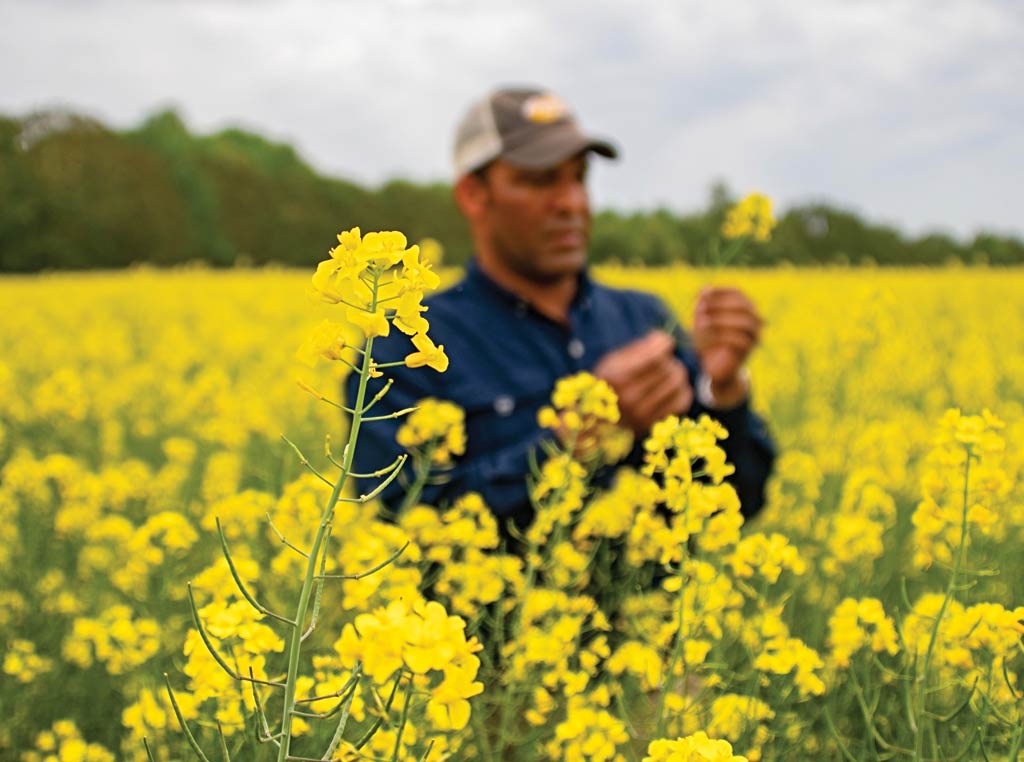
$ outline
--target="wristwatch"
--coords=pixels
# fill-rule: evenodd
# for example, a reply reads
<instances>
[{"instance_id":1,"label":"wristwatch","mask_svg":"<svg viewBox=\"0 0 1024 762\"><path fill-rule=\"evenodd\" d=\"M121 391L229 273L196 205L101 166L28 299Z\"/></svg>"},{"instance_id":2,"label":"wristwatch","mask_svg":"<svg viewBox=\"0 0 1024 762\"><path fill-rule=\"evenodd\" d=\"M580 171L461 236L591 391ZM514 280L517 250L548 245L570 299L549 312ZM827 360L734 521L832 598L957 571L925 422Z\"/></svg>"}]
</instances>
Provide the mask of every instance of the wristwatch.
<instances>
[{"instance_id":1,"label":"wristwatch","mask_svg":"<svg viewBox=\"0 0 1024 762\"><path fill-rule=\"evenodd\" d=\"M697 400L703 407L714 410L718 410L722 409L714 396L712 389L712 383L710 377L706 374L701 374L698 379L696 391ZM750 375L747 367L742 367L739 372L739 378L745 390L744 401L749 394L750 386ZM732 407L738 407L739 403Z\"/></svg>"}]
</instances>

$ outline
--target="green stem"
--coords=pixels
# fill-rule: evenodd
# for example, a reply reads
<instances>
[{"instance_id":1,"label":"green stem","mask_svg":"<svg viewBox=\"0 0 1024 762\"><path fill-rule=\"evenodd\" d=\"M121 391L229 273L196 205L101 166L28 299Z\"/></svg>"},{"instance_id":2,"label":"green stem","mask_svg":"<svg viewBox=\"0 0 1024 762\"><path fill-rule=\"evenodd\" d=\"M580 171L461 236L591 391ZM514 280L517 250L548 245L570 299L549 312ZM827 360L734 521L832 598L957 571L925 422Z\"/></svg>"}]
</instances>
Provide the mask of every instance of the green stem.
<instances>
[{"instance_id":1,"label":"green stem","mask_svg":"<svg viewBox=\"0 0 1024 762\"><path fill-rule=\"evenodd\" d=\"M915 733L914 758L915 762L923 762L924 733L923 725L926 717L925 705L927 694L929 670L934 649L937 641L941 623L956 588L956 583L965 558L968 534L969 478L970 474L971 452L967 447L967 457L965 463L962 516L961 521L961 536L953 568L942 603L933 624L921 671L917 678L919 685L915 720L913 729Z\"/></svg>"},{"instance_id":2,"label":"green stem","mask_svg":"<svg viewBox=\"0 0 1024 762\"><path fill-rule=\"evenodd\" d=\"M518 642L524 630L523 611L535 584L538 569L536 561L541 547L537 541L529 540L527 552L527 564L524 576L524 588L520 598L521 604L512 624L510 642ZM512 713L518 709L517 699L520 692L518 684L512 683L508 687L505 699L502 703L498 728L497 750L498 760L506 759L505 750L508 739ZM577 434L573 433L566 442L560 445L561 452L568 454L572 453L576 443ZM535 512L534 522L543 509L543 505L531 497ZM558 490L549 499L553 501L561 498L562 490ZM499 644L498 658L500 663L502 653ZM547 547L553 545L548 538Z\"/></svg>"},{"instance_id":3,"label":"green stem","mask_svg":"<svg viewBox=\"0 0 1024 762\"><path fill-rule=\"evenodd\" d=\"M400 752L403 733L408 721L409 710L412 699L413 679L413 675L410 673L407 678L407 684L400 723L396 735L395 745L392 753L391 762L396 762Z\"/></svg>"},{"instance_id":4,"label":"green stem","mask_svg":"<svg viewBox=\"0 0 1024 762\"><path fill-rule=\"evenodd\" d=\"M681 588L679 594L677 617L677 635L665 674L663 687L660 694L656 712L657 722L654 738L664 738L666 719L664 710L668 692L671 688L676 666L683 655L685 640L683 631L685 612L686 573L685 568L686 552L684 543L683 559L680 569ZM685 691L686 670L684 666L681 687Z\"/></svg>"},{"instance_id":5,"label":"green stem","mask_svg":"<svg viewBox=\"0 0 1024 762\"><path fill-rule=\"evenodd\" d=\"M866 740L874 759L879 761L880 757L877 746L880 742L884 748L889 748L888 743L884 741L874 721L874 713L868 705L864 689L861 685L858 678L855 665L851 664L849 672L854 689L856 700L868 731Z\"/></svg>"},{"instance_id":6,"label":"green stem","mask_svg":"<svg viewBox=\"0 0 1024 762\"><path fill-rule=\"evenodd\" d=\"M656 713L657 721L656 729L654 738L664 738L666 719L664 715L664 707L675 669L679 659L683 654L685 639L683 630L685 613L686 576L686 566L689 538L682 543L679 572L680 576L680 588L678 601L677 622L677 635L666 673L664 677L664 684L659 699ZM685 527L689 508L689 493L687 492L686 503L683 511L677 516L677 520L681 520ZM683 676L683 690L685 691L686 670L684 665Z\"/></svg>"},{"instance_id":7,"label":"green stem","mask_svg":"<svg viewBox=\"0 0 1024 762\"><path fill-rule=\"evenodd\" d=\"M353 406L354 413L341 471L323 513L308 556L305 574L289 639L287 667L281 725L282 736L278 756L278 762L286 762L290 754L290 745L292 734L292 715L295 705L303 629L316 577L319 558L330 522L351 468L361 423L363 406L370 374L373 337L367 339L360 375L356 400ZM374 275L372 309L376 308L378 276Z\"/></svg>"},{"instance_id":8,"label":"green stem","mask_svg":"<svg viewBox=\"0 0 1024 762\"><path fill-rule=\"evenodd\" d=\"M437 447L437 442L430 444L420 456L415 475L414 481L408 490L396 515L402 515L418 503L424 486L430 474L433 455Z\"/></svg>"},{"instance_id":9,"label":"green stem","mask_svg":"<svg viewBox=\"0 0 1024 762\"><path fill-rule=\"evenodd\" d=\"M1024 741L1024 722L1021 722L1014 733L1011 740L1009 752L1007 759L1012 760L1017 759L1022 748L1022 741Z\"/></svg>"}]
</instances>

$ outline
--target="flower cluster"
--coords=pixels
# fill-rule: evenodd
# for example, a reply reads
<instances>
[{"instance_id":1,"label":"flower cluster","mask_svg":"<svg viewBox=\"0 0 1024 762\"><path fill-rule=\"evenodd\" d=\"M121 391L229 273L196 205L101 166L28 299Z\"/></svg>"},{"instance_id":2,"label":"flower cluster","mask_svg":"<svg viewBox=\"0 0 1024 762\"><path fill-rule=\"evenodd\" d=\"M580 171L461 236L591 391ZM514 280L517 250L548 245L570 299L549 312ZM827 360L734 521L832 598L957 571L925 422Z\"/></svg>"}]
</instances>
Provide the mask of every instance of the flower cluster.
<instances>
[{"instance_id":1,"label":"flower cluster","mask_svg":"<svg viewBox=\"0 0 1024 762\"><path fill-rule=\"evenodd\" d=\"M220 598L199 609L199 616L205 630L221 657L242 674L248 675L250 669L257 680L269 680L266 665L267 655L284 650L284 642L274 630L259 620L264 618L245 601L228 602ZM188 676L191 700L198 706L209 700L215 704L214 716L227 736L244 728L246 713L255 709L251 690L228 675L210 652L198 631L190 629L183 648L186 661L183 672Z\"/></svg>"},{"instance_id":2,"label":"flower cluster","mask_svg":"<svg viewBox=\"0 0 1024 762\"><path fill-rule=\"evenodd\" d=\"M734 551L725 559L737 577L746 578L753 577L755 573L759 574L772 584L776 583L782 571L786 569L799 576L806 571L806 565L799 555L798 549L789 543L788 538L778 533L767 534L757 533L743 538L736 544Z\"/></svg>"},{"instance_id":3,"label":"flower cluster","mask_svg":"<svg viewBox=\"0 0 1024 762\"><path fill-rule=\"evenodd\" d=\"M674 740L660 739L652 741L648 746L647 755L643 758L643 762L747 762L745 757L733 755L731 746L727 741L711 739L704 731L698 731L692 735Z\"/></svg>"},{"instance_id":4,"label":"flower cluster","mask_svg":"<svg viewBox=\"0 0 1024 762\"><path fill-rule=\"evenodd\" d=\"M945 678L969 685L976 682L978 693L1000 704L1013 703L1018 692L1016 671L1009 668L1024 647L1024 605L1012 610L995 603L980 603L967 607L956 601L948 601L942 619L937 619L943 608L943 595L930 592L920 597L904 620L901 633L907 649L919 659L923 659L934 639L932 658L936 663L939 674Z\"/></svg>"},{"instance_id":5,"label":"flower cluster","mask_svg":"<svg viewBox=\"0 0 1024 762\"><path fill-rule=\"evenodd\" d=\"M52 660L41 656L36 653L35 642L23 639L14 639L7 645L2 664L2 672L11 676L21 683L31 683L39 674L51 671L53 664Z\"/></svg>"},{"instance_id":6,"label":"flower cluster","mask_svg":"<svg viewBox=\"0 0 1024 762\"><path fill-rule=\"evenodd\" d=\"M80 617L74 620L72 632L65 639L62 650L65 659L82 667L88 667L96 661L102 663L110 674L122 674L144 663L160 650L160 625L156 620L145 618L136 619L131 608L125 605L115 605L105 610L98 618Z\"/></svg>"},{"instance_id":7,"label":"flower cluster","mask_svg":"<svg viewBox=\"0 0 1024 762\"><path fill-rule=\"evenodd\" d=\"M343 359L343 351L347 344L347 338L348 326L326 319L320 322L305 339L296 352L295 356L298 361L310 367L315 367L319 359L337 361Z\"/></svg>"},{"instance_id":8,"label":"flower cluster","mask_svg":"<svg viewBox=\"0 0 1024 762\"><path fill-rule=\"evenodd\" d=\"M555 726L553 739L544 747L548 758L555 761L576 762L625 762L625 757L617 748L629 740L625 723L608 710L609 699L608 690L604 690L591 694L574 696L569 699L566 712L566 718Z\"/></svg>"},{"instance_id":9,"label":"flower cluster","mask_svg":"<svg viewBox=\"0 0 1024 762\"><path fill-rule=\"evenodd\" d=\"M727 437L726 429L709 417L703 414L697 421L670 416L656 424L644 444L645 456L644 474L649 477L660 474L661 484L658 488L658 502L669 511L669 522L657 513L640 514L628 538L632 556L643 558L655 558L659 563L680 562L682 551L691 536L699 536L698 542L708 551L717 551L737 542L743 521L739 500L732 486L722 481L735 470L716 442Z\"/></svg>"},{"instance_id":10,"label":"flower cluster","mask_svg":"<svg viewBox=\"0 0 1024 762\"><path fill-rule=\"evenodd\" d=\"M59 720L54 722L51 729L40 732L35 738L35 748L21 754L21 762L114 762L115 756L103 746L97 743L91 743L84 740L76 724L71 720Z\"/></svg>"},{"instance_id":11,"label":"flower cluster","mask_svg":"<svg viewBox=\"0 0 1024 762\"><path fill-rule=\"evenodd\" d=\"M830 656L831 662L840 668L849 668L851 657L866 645L875 653L885 652L894 656L899 650L898 638L893 620L886 615L880 601L874 598L865 598L859 599L847 598L838 606L829 619L829 639L832 649Z\"/></svg>"},{"instance_id":12,"label":"flower cluster","mask_svg":"<svg viewBox=\"0 0 1024 762\"><path fill-rule=\"evenodd\" d=\"M345 667L352 669L358 662L369 677L380 686L389 682L398 671L406 670L414 675L439 673L444 677L431 688L427 711L435 726L444 730L461 729L467 724L470 714L469 699L483 691L483 685L475 680L480 663L475 653L481 649L475 638L465 638L465 622L461 617L450 616L440 603L420 599L410 607L405 602L396 600L384 608L357 616L354 623L345 626L335 648Z\"/></svg>"},{"instance_id":13,"label":"flower cluster","mask_svg":"<svg viewBox=\"0 0 1024 762\"><path fill-rule=\"evenodd\" d=\"M724 238L731 239L749 237L759 242L765 242L769 239L776 222L772 212L771 200L763 194L754 193L747 196L729 210L723 223L721 231Z\"/></svg>"},{"instance_id":14,"label":"flower cluster","mask_svg":"<svg viewBox=\"0 0 1024 762\"><path fill-rule=\"evenodd\" d=\"M998 433L1005 424L986 410L979 416L963 416L959 410L951 409L943 416L933 448L928 457L929 468L922 478L923 497L913 514L915 552L914 559L916 565L926 568L936 560L946 564L952 563L954 552L962 543L969 543L972 531L983 536L1002 537L1006 529L1005 522L1000 520L1001 509L1012 485L1000 463L1006 442Z\"/></svg>"},{"instance_id":15,"label":"flower cluster","mask_svg":"<svg viewBox=\"0 0 1024 762\"><path fill-rule=\"evenodd\" d=\"M313 290L324 302L345 304L347 320L360 329L366 338L389 335L391 324L412 337L416 351L407 356L405 362L410 367L429 366L441 372L447 369L448 359L441 346L435 346L427 335L429 324L421 314L427 310L422 303L424 292L437 288L440 279L427 262L420 260L419 246L406 247L407 241L404 235L395 231L372 232L362 236L358 227L338 234L339 245L330 250L331 258L320 263L312 280ZM331 326L322 324L299 350L303 359L339 354L344 345L344 337ZM400 270L392 269L401 262Z\"/></svg>"},{"instance_id":16,"label":"flower cluster","mask_svg":"<svg viewBox=\"0 0 1024 762\"><path fill-rule=\"evenodd\" d=\"M177 730L177 722L168 695L165 690L154 691L143 687L139 692L134 702L124 708L121 718L122 725L129 731L129 737L124 746L135 749L135 754L125 755L129 758L145 759L143 743L144 739L160 738L169 730L173 732ZM198 704L194 696L188 693L176 693L178 709L186 720L194 720L198 714Z\"/></svg>"},{"instance_id":17,"label":"flower cluster","mask_svg":"<svg viewBox=\"0 0 1024 762\"><path fill-rule=\"evenodd\" d=\"M434 591L449 601L453 612L476 619L485 607L500 602L505 609L512 606L525 586L521 558L495 552L499 544L498 528L493 513L477 493L467 493L442 513L425 506L416 506L404 512L399 518L401 527L428 561L439 564Z\"/></svg>"},{"instance_id":18,"label":"flower cluster","mask_svg":"<svg viewBox=\"0 0 1024 762\"><path fill-rule=\"evenodd\" d=\"M586 468L566 453L558 453L548 458L542 466L539 477L530 492L531 501L539 507L533 522L527 532L527 538L532 545L537 546L544 542L556 527L569 527L573 517L583 506L588 489Z\"/></svg>"},{"instance_id":19,"label":"flower cluster","mask_svg":"<svg viewBox=\"0 0 1024 762\"><path fill-rule=\"evenodd\" d=\"M776 714L767 703L755 697L727 693L715 698L708 712L709 718L706 730L710 737L729 740L736 744L741 737L751 736L751 748L744 753L752 761L761 758L761 747L771 738L765 723L774 719Z\"/></svg>"},{"instance_id":20,"label":"flower cluster","mask_svg":"<svg viewBox=\"0 0 1024 762\"><path fill-rule=\"evenodd\" d=\"M819 673L824 667L824 663L818 653L798 638L786 637L776 637L764 643L764 650L754 661L754 668L769 673L780 675L792 674L794 684L802 697L819 696L825 693L826 687Z\"/></svg>"},{"instance_id":21,"label":"flower cluster","mask_svg":"<svg viewBox=\"0 0 1024 762\"><path fill-rule=\"evenodd\" d=\"M604 381L587 372L582 372L558 380L551 396L551 405L542 407L538 413L538 422L541 427L554 431L563 444L571 450L575 458L583 462L599 459L608 463L616 463L626 456L632 447L633 439L631 433L626 429L617 425L620 419L617 397L611 387Z\"/></svg>"},{"instance_id":22,"label":"flower cluster","mask_svg":"<svg viewBox=\"0 0 1024 762\"><path fill-rule=\"evenodd\" d=\"M699 459L704 466L696 475L707 475L713 484L721 484L724 478L734 472L734 467L726 462L724 451L717 446L717 441L727 438L728 432L718 423L705 414L696 420L671 416L655 424L650 435L644 442L645 458L644 472L648 475L659 473L679 484L671 493L692 484L695 474L692 464ZM670 503L670 507L678 512L678 507Z\"/></svg>"},{"instance_id":23,"label":"flower cluster","mask_svg":"<svg viewBox=\"0 0 1024 762\"><path fill-rule=\"evenodd\" d=\"M598 674L600 665L611 653L605 633L612 627L593 599L583 595L572 595L556 590L537 588L526 592L520 603L518 624L513 627L513 638L502 646L502 655L507 665L504 679L510 682L520 682L537 676L544 693L534 693L531 724L543 724L550 713L559 706L551 697L560 694L566 699L583 693Z\"/></svg>"},{"instance_id":24,"label":"flower cluster","mask_svg":"<svg viewBox=\"0 0 1024 762\"><path fill-rule=\"evenodd\" d=\"M416 409L405 418L396 435L397 443L409 450L419 450L430 454L430 461L437 466L447 465L465 452L466 440L464 423L465 419L464 411L453 403L432 398L426 398L417 402Z\"/></svg>"}]
</instances>

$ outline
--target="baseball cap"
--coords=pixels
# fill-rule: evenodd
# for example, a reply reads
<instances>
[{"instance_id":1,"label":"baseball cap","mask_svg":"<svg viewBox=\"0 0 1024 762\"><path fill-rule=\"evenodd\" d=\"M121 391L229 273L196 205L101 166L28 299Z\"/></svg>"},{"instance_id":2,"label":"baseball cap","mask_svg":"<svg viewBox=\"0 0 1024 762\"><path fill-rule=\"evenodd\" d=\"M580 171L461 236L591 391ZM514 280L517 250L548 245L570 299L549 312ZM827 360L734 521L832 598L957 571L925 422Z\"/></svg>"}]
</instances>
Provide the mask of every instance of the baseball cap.
<instances>
[{"instance_id":1,"label":"baseball cap","mask_svg":"<svg viewBox=\"0 0 1024 762\"><path fill-rule=\"evenodd\" d=\"M608 158L617 158L618 150L611 142L583 133L574 116L562 99L552 92L535 88L502 88L493 91L471 107L457 127L454 148L455 178L471 173L499 157L516 167L527 169L542 169L553 166L583 151L591 151Z\"/></svg>"}]
</instances>

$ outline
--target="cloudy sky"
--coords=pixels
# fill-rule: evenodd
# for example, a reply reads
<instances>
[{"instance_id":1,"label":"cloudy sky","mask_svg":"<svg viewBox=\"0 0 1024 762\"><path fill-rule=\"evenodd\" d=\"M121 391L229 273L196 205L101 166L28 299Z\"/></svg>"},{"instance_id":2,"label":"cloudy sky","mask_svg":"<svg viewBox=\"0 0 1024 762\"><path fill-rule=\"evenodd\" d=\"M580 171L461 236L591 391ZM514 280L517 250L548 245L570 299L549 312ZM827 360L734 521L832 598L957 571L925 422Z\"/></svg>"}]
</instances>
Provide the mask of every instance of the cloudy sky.
<instances>
[{"instance_id":1,"label":"cloudy sky","mask_svg":"<svg viewBox=\"0 0 1024 762\"><path fill-rule=\"evenodd\" d=\"M538 83L561 92L591 131L614 138L622 149L622 161L595 169L594 196L598 207L688 211L703 205L711 182L722 177L735 191L762 190L783 207L822 198L915 233L940 229L963 237L983 228L1024 236L1024 4L1018 0L635 0L362 0L0 0L0 113L19 115L55 105L82 111L116 126L131 126L156 109L175 106L193 130L205 132L236 124L293 144L317 170L375 184L396 175L424 180L448 178L451 134L459 115L473 99L497 83Z\"/></svg>"}]
</instances>

